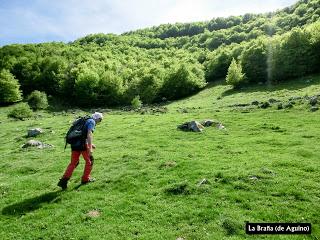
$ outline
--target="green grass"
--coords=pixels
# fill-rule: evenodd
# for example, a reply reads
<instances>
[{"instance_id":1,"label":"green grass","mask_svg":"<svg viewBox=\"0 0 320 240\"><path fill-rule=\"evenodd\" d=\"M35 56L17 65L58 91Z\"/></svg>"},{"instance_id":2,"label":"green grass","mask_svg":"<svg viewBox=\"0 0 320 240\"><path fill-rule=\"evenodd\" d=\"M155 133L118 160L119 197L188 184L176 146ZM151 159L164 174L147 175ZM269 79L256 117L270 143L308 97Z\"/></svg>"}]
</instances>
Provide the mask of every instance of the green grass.
<instances>
[{"instance_id":1,"label":"green grass","mask_svg":"<svg viewBox=\"0 0 320 240\"><path fill-rule=\"evenodd\" d=\"M175 239L179 238L188 239L320 239L320 209L319 154L320 130L319 123L320 111L310 113L307 101L301 100L292 109L276 110L276 106L266 109L254 107L230 107L231 105L263 101L273 98L286 102L290 97L320 94L320 76L313 76L273 87L247 87L239 91L232 91L229 86L211 85L194 96L167 104L168 112L163 114L140 114L136 112L111 111L93 135L97 148L94 154L96 160L92 174L98 180L94 183L79 187L84 164L82 159L71 180L67 191L60 191L56 185L69 161L70 149L64 150L64 135L73 119L83 112L37 112L33 118L23 121L8 119L7 114L13 107L0 108L0 148L2 159L0 163L0 239ZM287 235L268 236L264 235L250 236L244 233L245 222L312 222L312 235L291 236ZM188 120L217 119L225 126L227 130L218 130L213 127L208 128L202 133L183 132L176 129L178 125ZM21 149L21 145L27 141L26 137L27 129L40 126L46 132L35 139L54 145L54 149ZM93 210L98 210L98 217L87 214ZM197 184L207 178L206 184Z\"/></svg>"}]
</instances>

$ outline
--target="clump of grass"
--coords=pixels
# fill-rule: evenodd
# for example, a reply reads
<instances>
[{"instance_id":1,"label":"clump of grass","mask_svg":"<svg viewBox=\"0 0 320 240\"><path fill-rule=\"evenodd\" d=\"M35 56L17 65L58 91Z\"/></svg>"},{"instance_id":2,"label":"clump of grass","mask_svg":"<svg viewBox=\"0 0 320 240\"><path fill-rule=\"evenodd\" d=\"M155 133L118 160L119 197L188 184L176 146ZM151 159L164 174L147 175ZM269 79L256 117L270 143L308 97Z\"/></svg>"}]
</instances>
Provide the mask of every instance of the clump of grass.
<instances>
[{"instance_id":1,"label":"clump of grass","mask_svg":"<svg viewBox=\"0 0 320 240\"><path fill-rule=\"evenodd\" d=\"M23 120L32 117L33 113L30 107L27 103L21 103L17 105L9 112L8 117L16 119Z\"/></svg>"},{"instance_id":2,"label":"clump of grass","mask_svg":"<svg viewBox=\"0 0 320 240\"><path fill-rule=\"evenodd\" d=\"M187 195L191 193L191 188L187 182L186 181L182 181L184 182L175 183L171 185L166 187L164 190L165 193L175 195Z\"/></svg>"},{"instance_id":3,"label":"clump of grass","mask_svg":"<svg viewBox=\"0 0 320 240\"><path fill-rule=\"evenodd\" d=\"M239 223L229 217L228 217L224 219L223 218L222 225L222 226L226 232L227 235L234 235L239 233L239 230L241 227Z\"/></svg>"}]
</instances>

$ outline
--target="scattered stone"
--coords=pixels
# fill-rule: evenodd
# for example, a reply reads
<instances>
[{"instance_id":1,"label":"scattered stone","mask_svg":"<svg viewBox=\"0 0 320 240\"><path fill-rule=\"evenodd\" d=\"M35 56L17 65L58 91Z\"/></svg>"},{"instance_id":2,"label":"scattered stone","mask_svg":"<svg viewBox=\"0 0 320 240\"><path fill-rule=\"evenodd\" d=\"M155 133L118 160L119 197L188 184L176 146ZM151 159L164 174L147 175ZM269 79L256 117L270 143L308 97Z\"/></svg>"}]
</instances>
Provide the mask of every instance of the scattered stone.
<instances>
[{"instance_id":1,"label":"scattered stone","mask_svg":"<svg viewBox=\"0 0 320 240\"><path fill-rule=\"evenodd\" d=\"M185 240L185 238L181 237L179 237L175 240Z\"/></svg>"},{"instance_id":2,"label":"scattered stone","mask_svg":"<svg viewBox=\"0 0 320 240\"><path fill-rule=\"evenodd\" d=\"M249 179L252 180L258 180L258 177L256 176L250 176Z\"/></svg>"},{"instance_id":3,"label":"scattered stone","mask_svg":"<svg viewBox=\"0 0 320 240\"><path fill-rule=\"evenodd\" d=\"M311 106L315 106L317 104L318 100L317 96L312 96L309 101L309 103Z\"/></svg>"},{"instance_id":4,"label":"scattered stone","mask_svg":"<svg viewBox=\"0 0 320 240\"><path fill-rule=\"evenodd\" d=\"M289 98L289 101L300 100L302 99L302 97L297 96Z\"/></svg>"},{"instance_id":5,"label":"scattered stone","mask_svg":"<svg viewBox=\"0 0 320 240\"><path fill-rule=\"evenodd\" d=\"M272 98L271 98L267 101L271 104L272 104L280 101Z\"/></svg>"},{"instance_id":6,"label":"scattered stone","mask_svg":"<svg viewBox=\"0 0 320 240\"><path fill-rule=\"evenodd\" d=\"M209 181L205 178L203 179L200 181L199 181L197 185L199 186L207 184L209 184Z\"/></svg>"},{"instance_id":7,"label":"scattered stone","mask_svg":"<svg viewBox=\"0 0 320 240\"><path fill-rule=\"evenodd\" d=\"M229 107L245 107L251 105L247 103L243 103L245 104L237 104L229 105Z\"/></svg>"},{"instance_id":8,"label":"scattered stone","mask_svg":"<svg viewBox=\"0 0 320 240\"><path fill-rule=\"evenodd\" d=\"M204 126L198 122L196 121L192 121L190 122L186 122L183 124L178 126L178 129L186 131L201 132L204 128Z\"/></svg>"},{"instance_id":9,"label":"scattered stone","mask_svg":"<svg viewBox=\"0 0 320 240\"><path fill-rule=\"evenodd\" d=\"M28 142L22 145L22 148L35 147L39 148L37 149L49 148L53 147L53 145L40 142L41 141L33 140L29 140Z\"/></svg>"},{"instance_id":10,"label":"scattered stone","mask_svg":"<svg viewBox=\"0 0 320 240\"><path fill-rule=\"evenodd\" d=\"M270 107L270 103L268 102L263 102L260 106L260 108L265 109L269 107Z\"/></svg>"},{"instance_id":11,"label":"scattered stone","mask_svg":"<svg viewBox=\"0 0 320 240\"><path fill-rule=\"evenodd\" d=\"M310 110L312 112L318 111L320 109L316 106L312 106Z\"/></svg>"},{"instance_id":12,"label":"scattered stone","mask_svg":"<svg viewBox=\"0 0 320 240\"><path fill-rule=\"evenodd\" d=\"M90 211L85 215L88 217L92 218L96 218L100 216L101 215L100 211L96 210L92 210Z\"/></svg>"},{"instance_id":13,"label":"scattered stone","mask_svg":"<svg viewBox=\"0 0 320 240\"><path fill-rule=\"evenodd\" d=\"M209 127L213 125L218 126L216 125L220 124L218 121L214 120L205 120L200 123L205 127Z\"/></svg>"},{"instance_id":14,"label":"scattered stone","mask_svg":"<svg viewBox=\"0 0 320 240\"><path fill-rule=\"evenodd\" d=\"M225 125L224 127L220 122L217 126L218 129L220 130L225 129Z\"/></svg>"},{"instance_id":15,"label":"scattered stone","mask_svg":"<svg viewBox=\"0 0 320 240\"><path fill-rule=\"evenodd\" d=\"M34 128L36 129L32 129L28 130L27 137L35 137L43 133L44 131L40 128Z\"/></svg>"},{"instance_id":16,"label":"scattered stone","mask_svg":"<svg viewBox=\"0 0 320 240\"><path fill-rule=\"evenodd\" d=\"M283 109L283 104L281 103L280 102L277 106L277 110L279 110Z\"/></svg>"},{"instance_id":17,"label":"scattered stone","mask_svg":"<svg viewBox=\"0 0 320 240\"><path fill-rule=\"evenodd\" d=\"M259 105L259 101L255 101L257 100L253 101L252 101L251 105L255 105L255 106Z\"/></svg>"},{"instance_id":18,"label":"scattered stone","mask_svg":"<svg viewBox=\"0 0 320 240\"><path fill-rule=\"evenodd\" d=\"M287 109L293 108L293 104L290 102L286 104L283 106L286 110Z\"/></svg>"}]
</instances>

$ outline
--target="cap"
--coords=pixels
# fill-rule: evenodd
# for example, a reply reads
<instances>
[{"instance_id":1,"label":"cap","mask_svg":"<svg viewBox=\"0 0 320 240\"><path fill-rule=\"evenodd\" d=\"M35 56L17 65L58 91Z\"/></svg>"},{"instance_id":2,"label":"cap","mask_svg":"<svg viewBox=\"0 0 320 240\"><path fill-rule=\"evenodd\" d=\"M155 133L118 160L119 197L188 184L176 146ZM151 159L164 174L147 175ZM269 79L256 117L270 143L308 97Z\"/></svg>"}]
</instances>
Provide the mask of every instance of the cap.
<instances>
[{"instance_id":1,"label":"cap","mask_svg":"<svg viewBox=\"0 0 320 240\"><path fill-rule=\"evenodd\" d=\"M99 112L96 112L92 114L92 118L95 120L99 119L103 119L103 114Z\"/></svg>"}]
</instances>

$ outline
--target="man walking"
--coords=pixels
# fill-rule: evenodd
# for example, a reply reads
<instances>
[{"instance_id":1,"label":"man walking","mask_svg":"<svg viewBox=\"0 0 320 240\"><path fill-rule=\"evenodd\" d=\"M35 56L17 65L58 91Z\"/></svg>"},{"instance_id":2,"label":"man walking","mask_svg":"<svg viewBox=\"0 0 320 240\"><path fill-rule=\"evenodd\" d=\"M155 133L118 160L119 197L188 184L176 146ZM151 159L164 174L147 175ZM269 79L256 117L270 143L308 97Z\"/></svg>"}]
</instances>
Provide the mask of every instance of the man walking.
<instances>
[{"instance_id":1,"label":"man walking","mask_svg":"<svg viewBox=\"0 0 320 240\"><path fill-rule=\"evenodd\" d=\"M90 175L92 168L94 159L92 153L93 155L93 149L95 149L95 145L93 143L93 134L96 124L98 124L102 121L103 117L102 113L96 112L92 114L92 118L87 119L84 125L83 132L84 130L84 138L80 140L80 144L75 145L71 145L72 152L71 155L71 161L67 168L66 168L65 172L63 176L58 183L58 186L65 190L67 187L68 180L70 179L75 168L78 166L79 162L80 155L82 155L85 161L85 166L82 178L81 183L84 184L95 181L95 179L90 177Z\"/></svg>"}]
</instances>

